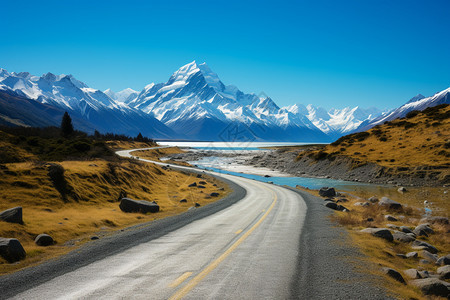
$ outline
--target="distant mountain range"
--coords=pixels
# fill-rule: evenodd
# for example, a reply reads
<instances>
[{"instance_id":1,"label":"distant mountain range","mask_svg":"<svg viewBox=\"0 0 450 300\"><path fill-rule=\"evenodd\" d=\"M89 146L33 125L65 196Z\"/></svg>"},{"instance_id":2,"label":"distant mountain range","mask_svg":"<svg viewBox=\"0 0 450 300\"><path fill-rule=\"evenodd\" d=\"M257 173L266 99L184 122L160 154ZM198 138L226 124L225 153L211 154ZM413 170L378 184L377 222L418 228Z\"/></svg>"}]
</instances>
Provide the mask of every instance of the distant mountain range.
<instances>
[{"instance_id":1,"label":"distant mountain range","mask_svg":"<svg viewBox=\"0 0 450 300\"><path fill-rule=\"evenodd\" d=\"M417 96L400 108L383 113L377 108L362 109L358 107L326 110L320 107L298 104L280 108L269 96L252 94L245 94L233 85L224 85L216 74L204 63L198 65L195 61L182 67L173 74L166 83L149 84L140 93L129 88L116 93L110 90L102 91L90 88L82 82L69 75L56 75L48 73L38 77L25 72L17 73L0 69L0 124L28 126L38 126L59 125L59 121L64 111L68 111L74 120L75 128L89 132L98 131L135 135L139 132L147 136L159 139L181 139L223 141L282 141L329 142L343 135L356 131L364 130L395 117L403 116L409 111L448 102L449 88L429 98Z\"/></svg>"}]
</instances>

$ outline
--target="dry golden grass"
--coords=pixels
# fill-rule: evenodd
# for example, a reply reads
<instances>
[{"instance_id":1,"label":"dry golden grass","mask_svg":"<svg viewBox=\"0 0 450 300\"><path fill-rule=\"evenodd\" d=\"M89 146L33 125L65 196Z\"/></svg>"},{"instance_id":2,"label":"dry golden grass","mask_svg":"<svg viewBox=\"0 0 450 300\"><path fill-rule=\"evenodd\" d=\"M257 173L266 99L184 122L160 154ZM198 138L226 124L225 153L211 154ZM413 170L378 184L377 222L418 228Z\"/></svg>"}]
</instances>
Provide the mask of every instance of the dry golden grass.
<instances>
[{"instance_id":1,"label":"dry golden grass","mask_svg":"<svg viewBox=\"0 0 450 300\"><path fill-rule=\"evenodd\" d=\"M153 149L147 150L133 151L131 154L140 158L152 160L157 161L161 161L160 158L173 154L178 154L186 152L182 150L177 147L170 147L168 148ZM163 161L169 164L176 164L184 166L189 166L191 165L187 163L182 161L170 160Z\"/></svg>"},{"instance_id":2,"label":"dry golden grass","mask_svg":"<svg viewBox=\"0 0 450 300\"><path fill-rule=\"evenodd\" d=\"M6 168L0 169L0 211L17 206L23 206L23 225L9 223L0 221L0 236L19 239L27 253L27 259L11 265L0 257L0 274L8 273L38 263L66 252L89 240L92 235L102 235L135 224L154 220L181 213L197 203L203 206L215 201L228 193L229 189L225 184L211 177L199 178L192 174L162 169L152 164L125 160L116 162L109 162L102 160L93 161L66 161L59 163L66 170L64 175L70 191L65 202L48 177L48 165L44 163L25 163L5 164ZM121 191L125 191L128 197L141 200L156 201L160 206L160 212L153 214L123 213L119 208L118 198ZM50 234L57 242L55 246L41 247L34 245L34 238L41 233ZM191 182L207 181L206 189L188 188ZM214 198L206 196L212 192L218 192L221 196ZM187 199L187 203L180 203L180 199Z\"/></svg>"},{"instance_id":3,"label":"dry golden grass","mask_svg":"<svg viewBox=\"0 0 450 300\"><path fill-rule=\"evenodd\" d=\"M132 149L145 148L159 146L155 143L149 143L133 141L119 141L115 140L113 141L107 141L106 143L109 147L115 151L128 149Z\"/></svg>"}]
</instances>

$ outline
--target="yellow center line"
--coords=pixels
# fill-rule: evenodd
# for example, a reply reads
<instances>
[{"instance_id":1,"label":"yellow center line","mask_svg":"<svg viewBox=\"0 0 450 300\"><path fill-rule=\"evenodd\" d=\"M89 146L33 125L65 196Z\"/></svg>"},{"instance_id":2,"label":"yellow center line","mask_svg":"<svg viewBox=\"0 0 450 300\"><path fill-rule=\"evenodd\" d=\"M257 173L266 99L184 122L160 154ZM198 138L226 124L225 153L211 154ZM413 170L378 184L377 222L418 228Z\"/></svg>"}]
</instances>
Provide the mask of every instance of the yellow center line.
<instances>
[{"instance_id":1,"label":"yellow center line","mask_svg":"<svg viewBox=\"0 0 450 300\"><path fill-rule=\"evenodd\" d=\"M271 190L274 199L267 211L251 228L247 231L233 244L222 254L215 260L211 263L197 275L193 278L182 288L169 298L169 300L181 299L195 287L202 280L212 271L224 260L253 232L263 221L274 207L277 201L277 197L275 193ZM264 188L268 190L265 186Z\"/></svg>"},{"instance_id":2,"label":"yellow center line","mask_svg":"<svg viewBox=\"0 0 450 300\"><path fill-rule=\"evenodd\" d=\"M239 230L235 232L235 234L239 234L244 230L240 229Z\"/></svg>"},{"instance_id":3,"label":"yellow center line","mask_svg":"<svg viewBox=\"0 0 450 300\"><path fill-rule=\"evenodd\" d=\"M181 284L183 282L192 275L192 272L186 272L183 274L175 280L169 285L170 288L174 288Z\"/></svg>"}]
</instances>

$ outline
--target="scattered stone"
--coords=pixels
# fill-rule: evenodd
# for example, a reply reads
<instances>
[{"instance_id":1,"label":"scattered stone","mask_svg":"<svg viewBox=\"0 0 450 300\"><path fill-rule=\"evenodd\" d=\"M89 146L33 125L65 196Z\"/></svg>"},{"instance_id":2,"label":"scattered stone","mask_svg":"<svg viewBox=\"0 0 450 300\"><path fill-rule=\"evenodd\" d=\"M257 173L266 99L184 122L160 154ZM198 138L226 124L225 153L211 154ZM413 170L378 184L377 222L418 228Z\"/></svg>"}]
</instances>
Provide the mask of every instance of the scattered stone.
<instances>
[{"instance_id":1,"label":"scattered stone","mask_svg":"<svg viewBox=\"0 0 450 300\"><path fill-rule=\"evenodd\" d=\"M368 201L372 203L376 203L380 201L379 200L377 197L373 196L369 198Z\"/></svg>"},{"instance_id":2,"label":"scattered stone","mask_svg":"<svg viewBox=\"0 0 450 300\"><path fill-rule=\"evenodd\" d=\"M412 279L421 279L422 277L417 269L409 269L402 272L409 278Z\"/></svg>"},{"instance_id":3,"label":"scattered stone","mask_svg":"<svg viewBox=\"0 0 450 300\"><path fill-rule=\"evenodd\" d=\"M430 228L428 224L420 224L422 225L418 225L413 231L417 236L419 231L420 232L422 231L426 233L427 234L433 234L434 232L434 231L431 227Z\"/></svg>"},{"instance_id":4,"label":"scattered stone","mask_svg":"<svg viewBox=\"0 0 450 300\"><path fill-rule=\"evenodd\" d=\"M217 189L220 191L224 191L225 190L222 186L222 188Z\"/></svg>"},{"instance_id":5,"label":"scattered stone","mask_svg":"<svg viewBox=\"0 0 450 300\"><path fill-rule=\"evenodd\" d=\"M206 181L199 181L199 184L204 185L208 184L207 183Z\"/></svg>"},{"instance_id":6,"label":"scattered stone","mask_svg":"<svg viewBox=\"0 0 450 300\"><path fill-rule=\"evenodd\" d=\"M386 228L367 228L362 230L361 231L361 232L373 234L371 235L384 239L391 242L393 241L393 236L390 231Z\"/></svg>"},{"instance_id":7,"label":"scattered stone","mask_svg":"<svg viewBox=\"0 0 450 300\"><path fill-rule=\"evenodd\" d=\"M219 193L214 192L212 193L208 196L214 197L218 197L219 195Z\"/></svg>"},{"instance_id":8,"label":"scattered stone","mask_svg":"<svg viewBox=\"0 0 450 300\"><path fill-rule=\"evenodd\" d=\"M373 222L374 220L374 219L370 217L365 220L368 222Z\"/></svg>"},{"instance_id":9,"label":"scattered stone","mask_svg":"<svg viewBox=\"0 0 450 300\"><path fill-rule=\"evenodd\" d=\"M383 272L394 279L404 284L406 284L406 283L404 279L401 274L397 271L391 268L384 267L383 269L382 267Z\"/></svg>"},{"instance_id":10,"label":"scattered stone","mask_svg":"<svg viewBox=\"0 0 450 300\"><path fill-rule=\"evenodd\" d=\"M23 224L22 213L22 207L18 206L20 207L16 207L8 209L4 211L0 212L0 220L2 220L6 222L13 223Z\"/></svg>"},{"instance_id":11,"label":"scattered stone","mask_svg":"<svg viewBox=\"0 0 450 300\"><path fill-rule=\"evenodd\" d=\"M357 202L352 205L357 206L366 207L370 206L370 203L369 202Z\"/></svg>"},{"instance_id":12,"label":"scattered stone","mask_svg":"<svg viewBox=\"0 0 450 300\"><path fill-rule=\"evenodd\" d=\"M432 254L436 254L438 251L435 247L426 242L419 240L415 240L412 245L413 249L416 249L416 248L413 247L419 247L417 248L418 250L420 246L424 248L420 248L428 251L432 253Z\"/></svg>"},{"instance_id":13,"label":"scattered stone","mask_svg":"<svg viewBox=\"0 0 450 300\"><path fill-rule=\"evenodd\" d=\"M39 234L35 239L35 243L40 246L47 246L55 244L53 239L50 235L46 234Z\"/></svg>"},{"instance_id":14,"label":"scattered stone","mask_svg":"<svg viewBox=\"0 0 450 300\"><path fill-rule=\"evenodd\" d=\"M206 187L202 185L198 185L197 188L201 188L202 189L206 188Z\"/></svg>"},{"instance_id":15,"label":"scattered stone","mask_svg":"<svg viewBox=\"0 0 450 300\"><path fill-rule=\"evenodd\" d=\"M182 199L181 198L180 203L187 203L187 199Z\"/></svg>"},{"instance_id":16,"label":"scattered stone","mask_svg":"<svg viewBox=\"0 0 450 300\"><path fill-rule=\"evenodd\" d=\"M197 178L202 178L202 175L201 174L197 174Z\"/></svg>"},{"instance_id":17,"label":"scattered stone","mask_svg":"<svg viewBox=\"0 0 450 300\"><path fill-rule=\"evenodd\" d=\"M336 196L336 192L334 188L324 187L322 187L319 191L319 195L323 197L334 197Z\"/></svg>"},{"instance_id":18,"label":"scattered stone","mask_svg":"<svg viewBox=\"0 0 450 300\"><path fill-rule=\"evenodd\" d=\"M419 275L423 278L428 278L430 277L430 273L426 270L421 270L420 272L419 270Z\"/></svg>"},{"instance_id":19,"label":"scattered stone","mask_svg":"<svg viewBox=\"0 0 450 300\"><path fill-rule=\"evenodd\" d=\"M386 224L386 227L391 229L395 229L396 230L400 228L396 225L392 224Z\"/></svg>"},{"instance_id":20,"label":"scattered stone","mask_svg":"<svg viewBox=\"0 0 450 300\"><path fill-rule=\"evenodd\" d=\"M439 277L442 279L450 279L450 265L446 265L446 266L439 267L437 270L437 274L441 276Z\"/></svg>"},{"instance_id":21,"label":"scattered stone","mask_svg":"<svg viewBox=\"0 0 450 300\"><path fill-rule=\"evenodd\" d=\"M420 221L420 223L425 223L434 224L436 223L444 225L448 225L449 223L449 219L445 217L437 216L433 216L435 217L430 217L422 218Z\"/></svg>"},{"instance_id":22,"label":"scattered stone","mask_svg":"<svg viewBox=\"0 0 450 300\"><path fill-rule=\"evenodd\" d=\"M416 252L410 252L406 254L406 257L409 258L416 258L418 257L418 253Z\"/></svg>"},{"instance_id":23,"label":"scattered stone","mask_svg":"<svg viewBox=\"0 0 450 300\"><path fill-rule=\"evenodd\" d=\"M437 261L438 257L436 254L433 254L426 250L422 250L420 253L421 257L425 258L425 259L434 263Z\"/></svg>"},{"instance_id":24,"label":"scattered stone","mask_svg":"<svg viewBox=\"0 0 450 300\"><path fill-rule=\"evenodd\" d=\"M91 240L97 240L100 238L97 236L93 236L92 235Z\"/></svg>"},{"instance_id":25,"label":"scattered stone","mask_svg":"<svg viewBox=\"0 0 450 300\"><path fill-rule=\"evenodd\" d=\"M397 191L400 193L408 192L406 191L408 190L404 187L400 187L400 189L399 187Z\"/></svg>"},{"instance_id":26,"label":"scattered stone","mask_svg":"<svg viewBox=\"0 0 450 300\"><path fill-rule=\"evenodd\" d=\"M419 263L422 264L430 264L432 263L428 260L426 259L423 259L419 260Z\"/></svg>"},{"instance_id":27,"label":"scattered stone","mask_svg":"<svg viewBox=\"0 0 450 300\"><path fill-rule=\"evenodd\" d=\"M199 203L195 203L195 207L200 207L201 205Z\"/></svg>"},{"instance_id":28,"label":"scattered stone","mask_svg":"<svg viewBox=\"0 0 450 300\"><path fill-rule=\"evenodd\" d=\"M154 202L151 202L143 200L135 200L128 198L123 198L121 201L119 206L122 211L127 212L137 212L144 213L144 214L149 212L154 213L158 212L160 208L159 205Z\"/></svg>"},{"instance_id":29,"label":"scattered stone","mask_svg":"<svg viewBox=\"0 0 450 300\"><path fill-rule=\"evenodd\" d=\"M442 281L436 278L426 278L424 279L419 279L413 280L412 279L411 284L417 287L426 295L432 295L444 297L448 297L450 294L450 284L444 281Z\"/></svg>"},{"instance_id":30,"label":"scattered stone","mask_svg":"<svg viewBox=\"0 0 450 300\"><path fill-rule=\"evenodd\" d=\"M16 239L10 238L4 238L0 237L0 255L10 263L12 263L20 260L25 258L26 257L26 253L20 242Z\"/></svg>"},{"instance_id":31,"label":"scattered stone","mask_svg":"<svg viewBox=\"0 0 450 300\"><path fill-rule=\"evenodd\" d=\"M388 221L394 221L392 222L398 221L398 219L390 215L385 215L385 219Z\"/></svg>"},{"instance_id":32,"label":"scattered stone","mask_svg":"<svg viewBox=\"0 0 450 300\"><path fill-rule=\"evenodd\" d=\"M436 262L437 265L450 265L450 254L448 254L448 255L440 257Z\"/></svg>"},{"instance_id":33,"label":"scattered stone","mask_svg":"<svg viewBox=\"0 0 450 300\"><path fill-rule=\"evenodd\" d=\"M324 205L327 207L335 210L342 211L348 211L348 209L343 206L338 204L334 202L328 202Z\"/></svg>"},{"instance_id":34,"label":"scattered stone","mask_svg":"<svg viewBox=\"0 0 450 300\"><path fill-rule=\"evenodd\" d=\"M214 187L217 187L217 184L213 184Z\"/></svg>"},{"instance_id":35,"label":"scattered stone","mask_svg":"<svg viewBox=\"0 0 450 300\"><path fill-rule=\"evenodd\" d=\"M407 233L413 233L413 232L409 227L405 226L400 226L399 228L402 232Z\"/></svg>"},{"instance_id":36,"label":"scattered stone","mask_svg":"<svg viewBox=\"0 0 450 300\"><path fill-rule=\"evenodd\" d=\"M402 205L400 203L386 197L382 197L380 201L377 203L381 206L388 207L386 208L394 210L398 210L402 209Z\"/></svg>"},{"instance_id":37,"label":"scattered stone","mask_svg":"<svg viewBox=\"0 0 450 300\"><path fill-rule=\"evenodd\" d=\"M269 175L264 175L264 177L268 178L272 176Z\"/></svg>"},{"instance_id":38,"label":"scattered stone","mask_svg":"<svg viewBox=\"0 0 450 300\"><path fill-rule=\"evenodd\" d=\"M195 182L193 183L188 185L188 187L196 187L197 185L197 183Z\"/></svg>"},{"instance_id":39,"label":"scattered stone","mask_svg":"<svg viewBox=\"0 0 450 300\"><path fill-rule=\"evenodd\" d=\"M416 239L405 233L397 231L398 232L394 232L393 235L394 240L405 243L409 243L414 241Z\"/></svg>"}]
</instances>

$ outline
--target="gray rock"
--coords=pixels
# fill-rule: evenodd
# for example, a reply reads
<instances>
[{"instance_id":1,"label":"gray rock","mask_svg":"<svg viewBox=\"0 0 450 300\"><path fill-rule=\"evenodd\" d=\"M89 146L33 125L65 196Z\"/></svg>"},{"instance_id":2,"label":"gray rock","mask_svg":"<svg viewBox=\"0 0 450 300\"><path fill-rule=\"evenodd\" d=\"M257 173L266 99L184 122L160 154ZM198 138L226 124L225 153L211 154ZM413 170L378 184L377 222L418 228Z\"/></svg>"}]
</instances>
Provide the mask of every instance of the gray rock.
<instances>
[{"instance_id":1,"label":"gray rock","mask_svg":"<svg viewBox=\"0 0 450 300\"><path fill-rule=\"evenodd\" d=\"M332 209L340 211L348 211L348 209L343 206L338 204L334 202L326 202L325 206Z\"/></svg>"},{"instance_id":2,"label":"gray rock","mask_svg":"<svg viewBox=\"0 0 450 300\"><path fill-rule=\"evenodd\" d=\"M420 259L419 262L421 264L431 264L431 261L430 261L426 259Z\"/></svg>"},{"instance_id":3,"label":"gray rock","mask_svg":"<svg viewBox=\"0 0 450 300\"><path fill-rule=\"evenodd\" d=\"M432 216L434 217L430 217L422 218L420 221L420 223L427 223L434 224L436 223L444 225L448 225L449 223L449 219L446 217L436 216Z\"/></svg>"},{"instance_id":4,"label":"gray rock","mask_svg":"<svg viewBox=\"0 0 450 300\"><path fill-rule=\"evenodd\" d=\"M196 187L197 185L197 183L195 182L190 184L189 183L188 187Z\"/></svg>"},{"instance_id":5,"label":"gray rock","mask_svg":"<svg viewBox=\"0 0 450 300\"><path fill-rule=\"evenodd\" d=\"M97 240L100 238L97 236L93 236L92 235L91 240Z\"/></svg>"},{"instance_id":6,"label":"gray rock","mask_svg":"<svg viewBox=\"0 0 450 300\"><path fill-rule=\"evenodd\" d=\"M206 185L208 183L204 181L199 181L199 184L204 185Z\"/></svg>"},{"instance_id":7,"label":"gray rock","mask_svg":"<svg viewBox=\"0 0 450 300\"><path fill-rule=\"evenodd\" d=\"M413 232L409 227L405 226L400 226L399 228L402 232L407 233L413 233Z\"/></svg>"},{"instance_id":8,"label":"gray rock","mask_svg":"<svg viewBox=\"0 0 450 300\"><path fill-rule=\"evenodd\" d=\"M361 232L373 234L371 235L384 239L391 242L393 241L393 236L390 231L386 228L366 228L362 230L361 231Z\"/></svg>"},{"instance_id":9,"label":"gray rock","mask_svg":"<svg viewBox=\"0 0 450 300\"><path fill-rule=\"evenodd\" d=\"M391 268L384 267L383 269L382 267L382 271L389 276L398 281L404 284L406 284L405 280L404 279L401 274L397 271Z\"/></svg>"},{"instance_id":10,"label":"gray rock","mask_svg":"<svg viewBox=\"0 0 450 300\"><path fill-rule=\"evenodd\" d=\"M435 254L433 254L426 250L422 250L421 252L420 250L420 256L431 262L436 263L436 262L438 258L439 257Z\"/></svg>"},{"instance_id":11,"label":"gray rock","mask_svg":"<svg viewBox=\"0 0 450 300\"><path fill-rule=\"evenodd\" d=\"M402 272L409 278L412 279L421 279L422 277L417 269L409 269Z\"/></svg>"},{"instance_id":12,"label":"gray rock","mask_svg":"<svg viewBox=\"0 0 450 300\"><path fill-rule=\"evenodd\" d=\"M158 212L160 208L158 204L151 202L143 200L136 200L128 198L122 198L122 199L119 206L122 211L127 212L137 212L144 213L144 214L149 212L154 213Z\"/></svg>"},{"instance_id":13,"label":"gray rock","mask_svg":"<svg viewBox=\"0 0 450 300\"><path fill-rule=\"evenodd\" d=\"M376 203L380 201L379 200L377 197L373 196L369 198L368 201L372 203Z\"/></svg>"},{"instance_id":14,"label":"gray rock","mask_svg":"<svg viewBox=\"0 0 450 300\"><path fill-rule=\"evenodd\" d=\"M319 195L323 197L334 197L336 196L336 192L334 188L324 187L322 187L319 191Z\"/></svg>"},{"instance_id":15,"label":"gray rock","mask_svg":"<svg viewBox=\"0 0 450 300\"><path fill-rule=\"evenodd\" d=\"M389 209L395 210L399 210L402 209L402 205L400 203L390 199L386 197L382 197L380 201L377 203L381 206L385 207Z\"/></svg>"},{"instance_id":16,"label":"gray rock","mask_svg":"<svg viewBox=\"0 0 450 300\"><path fill-rule=\"evenodd\" d=\"M367 207L371 205L370 204L369 202L356 202L352 205L355 206Z\"/></svg>"},{"instance_id":17,"label":"gray rock","mask_svg":"<svg viewBox=\"0 0 450 300\"><path fill-rule=\"evenodd\" d=\"M423 247L423 249L424 249L432 253L432 254L436 254L438 251L435 247L426 242L419 240L415 240L412 245L412 247Z\"/></svg>"},{"instance_id":18,"label":"gray rock","mask_svg":"<svg viewBox=\"0 0 450 300\"><path fill-rule=\"evenodd\" d=\"M214 192L209 195L212 197L218 197L219 195L219 193Z\"/></svg>"},{"instance_id":19,"label":"gray rock","mask_svg":"<svg viewBox=\"0 0 450 300\"><path fill-rule=\"evenodd\" d=\"M194 207L198 207L202 206L198 203L193 204L196 206Z\"/></svg>"},{"instance_id":20,"label":"gray rock","mask_svg":"<svg viewBox=\"0 0 450 300\"><path fill-rule=\"evenodd\" d=\"M436 262L437 265L450 265L450 254L443 256L439 258Z\"/></svg>"},{"instance_id":21,"label":"gray rock","mask_svg":"<svg viewBox=\"0 0 450 300\"><path fill-rule=\"evenodd\" d=\"M442 279L450 279L450 265L446 265L446 266L439 267L437 270L437 274L441 276L439 277Z\"/></svg>"},{"instance_id":22,"label":"gray rock","mask_svg":"<svg viewBox=\"0 0 450 300\"><path fill-rule=\"evenodd\" d=\"M396 256L402 258L402 259L406 259L407 258L405 254L398 253L397 255L396 253Z\"/></svg>"},{"instance_id":23,"label":"gray rock","mask_svg":"<svg viewBox=\"0 0 450 300\"><path fill-rule=\"evenodd\" d=\"M12 263L20 260L25 258L26 257L26 253L23 247L20 242L16 239L8 238L4 238L0 237L0 255L10 263Z\"/></svg>"},{"instance_id":24,"label":"gray rock","mask_svg":"<svg viewBox=\"0 0 450 300\"><path fill-rule=\"evenodd\" d=\"M430 273L426 270L421 270L423 271L419 271L419 275L423 278L430 278Z\"/></svg>"},{"instance_id":25,"label":"gray rock","mask_svg":"<svg viewBox=\"0 0 450 300\"><path fill-rule=\"evenodd\" d=\"M397 191L400 193L408 192L406 191L408 190L404 187L400 187L400 189L399 187Z\"/></svg>"},{"instance_id":26,"label":"gray rock","mask_svg":"<svg viewBox=\"0 0 450 300\"><path fill-rule=\"evenodd\" d=\"M392 224L386 224L386 227L391 229L395 229L396 230L400 228L396 225Z\"/></svg>"},{"instance_id":27,"label":"gray rock","mask_svg":"<svg viewBox=\"0 0 450 300\"><path fill-rule=\"evenodd\" d=\"M412 237L405 233L397 231L392 234L394 239L394 240L405 243L409 243L414 241L415 239L416 238Z\"/></svg>"},{"instance_id":28,"label":"gray rock","mask_svg":"<svg viewBox=\"0 0 450 300\"><path fill-rule=\"evenodd\" d=\"M8 209L4 211L0 212L0 220L2 220L6 222L13 223L23 224L22 213L22 207L18 206L20 207L16 207Z\"/></svg>"},{"instance_id":29,"label":"gray rock","mask_svg":"<svg viewBox=\"0 0 450 300\"><path fill-rule=\"evenodd\" d=\"M201 188L202 189L206 188L206 187L202 185L198 185L197 188Z\"/></svg>"},{"instance_id":30,"label":"gray rock","mask_svg":"<svg viewBox=\"0 0 450 300\"><path fill-rule=\"evenodd\" d=\"M393 221L394 222L398 221L398 219L390 215L385 215L385 219L388 221Z\"/></svg>"},{"instance_id":31,"label":"gray rock","mask_svg":"<svg viewBox=\"0 0 450 300\"><path fill-rule=\"evenodd\" d=\"M39 234L35 239L35 243L40 246L47 246L52 245L54 244L54 240L50 235L46 234Z\"/></svg>"},{"instance_id":32,"label":"gray rock","mask_svg":"<svg viewBox=\"0 0 450 300\"><path fill-rule=\"evenodd\" d=\"M416 258L418 257L418 253L416 252L408 252L406 255L407 258Z\"/></svg>"},{"instance_id":33,"label":"gray rock","mask_svg":"<svg viewBox=\"0 0 450 300\"><path fill-rule=\"evenodd\" d=\"M182 199L181 198L180 203L187 203L187 199Z\"/></svg>"},{"instance_id":34,"label":"gray rock","mask_svg":"<svg viewBox=\"0 0 450 300\"><path fill-rule=\"evenodd\" d=\"M434 232L434 231L431 227L430 228L428 224L420 224L422 225L418 225L413 231L417 236L419 234L415 231L423 231L427 234L433 234Z\"/></svg>"},{"instance_id":35,"label":"gray rock","mask_svg":"<svg viewBox=\"0 0 450 300\"><path fill-rule=\"evenodd\" d=\"M437 296L446 297L450 296L450 284L444 281L440 280L436 278L426 278L424 279L420 279L412 280L411 283L412 285L417 287L426 295L433 295Z\"/></svg>"},{"instance_id":36,"label":"gray rock","mask_svg":"<svg viewBox=\"0 0 450 300\"><path fill-rule=\"evenodd\" d=\"M374 219L370 217L365 220L368 222L373 222L374 220Z\"/></svg>"}]
</instances>

